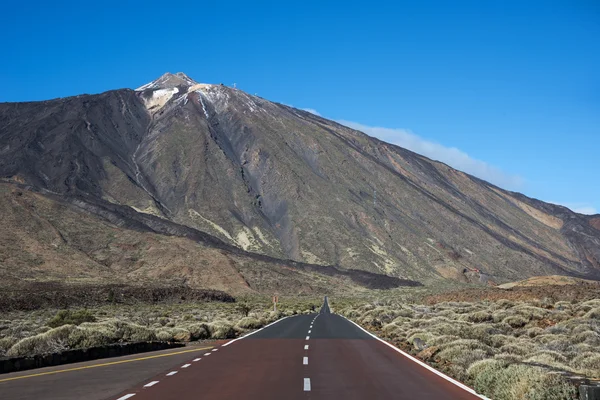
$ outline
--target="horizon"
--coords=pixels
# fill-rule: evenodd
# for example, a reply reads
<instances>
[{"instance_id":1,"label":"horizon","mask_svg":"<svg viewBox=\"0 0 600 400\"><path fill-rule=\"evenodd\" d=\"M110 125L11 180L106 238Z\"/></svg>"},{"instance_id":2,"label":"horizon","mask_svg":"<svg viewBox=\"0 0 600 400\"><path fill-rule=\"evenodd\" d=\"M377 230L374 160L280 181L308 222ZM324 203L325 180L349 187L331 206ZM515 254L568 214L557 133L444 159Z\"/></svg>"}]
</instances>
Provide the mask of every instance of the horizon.
<instances>
[{"instance_id":1,"label":"horizon","mask_svg":"<svg viewBox=\"0 0 600 400\"><path fill-rule=\"evenodd\" d=\"M232 30L219 29L221 20L202 19L201 36L195 36L196 27L183 24L177 32L162 31L149 41L140 40L138 26L124 24L125 28L109 29L115 24L154 16L151 4L122 6L117 13L94 9L95 5L45 9L43 4L28 15L21 4L12 5L12 17L0 30L7 39L6 60L0 68L3 90L0 101L32 101L95 93L127 87L134 89L159 77L163 72L183 72L201 83L222 83L273 101L309 111L446 164L506 189L586 214L597 214L600 209L600 188L593 184L600 170L595 149L600 148L600 43L599 6L586 1L548 5L540 1L521 6L518 2L485 5L464 1L452 6L436 3L433 12L425 5L402 5L385 12L371 7L362 14L324 4L315 16L309 4L305 8L283 7L266 11L240 5L211 6L210 15L231 15L238 25ZM89 37L74 37L71 31L85 28ZM293 11L294 21L285 18ZM27 26L34 32L21 32Z\"/></svg>"}]
</instances>

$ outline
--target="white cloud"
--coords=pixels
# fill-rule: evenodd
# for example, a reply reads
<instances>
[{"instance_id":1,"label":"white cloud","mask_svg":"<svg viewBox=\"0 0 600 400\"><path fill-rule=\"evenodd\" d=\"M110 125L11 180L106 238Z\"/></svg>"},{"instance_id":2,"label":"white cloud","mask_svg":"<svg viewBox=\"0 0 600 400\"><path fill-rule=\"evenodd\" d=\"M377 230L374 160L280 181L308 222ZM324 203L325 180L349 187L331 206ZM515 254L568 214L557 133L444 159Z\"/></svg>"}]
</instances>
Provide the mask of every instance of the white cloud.
<instances>
[{"instance_id":1,"label":"white cloud","mask_svg":"<svg viewBox=\"0 0 600 400\"><path fill-rule=\"evenodd\" d=\"M568 208L577 213L589 215L593 215L598 214L598 210L592 205L588 203L574 202L568 202L564 203L560 202L550 201L548 202L550 203L563 206Z\"/></svg>"},{"instance_id":2,"label":"white cloud","mask_svg":"<svg viewBox=\"0 0 600 400\"><path fill-rule=\"evenodd\" d=\"M574 211L581 214L593 215L598 214L598 212L594 207L590 206L586 206L582 207L574 208L573 211Z\"/></svg>"},{"instance_id":3,"label":"white cloud","mask_svg":"<svg viewBox=\"0 0 600 400\"><path fill-rule=\"evenodd\" d=\"M315 109L309 108L302 108L302 110L303 110L318 116L321 116L321 114L317 111Z\"/></svg>"},{"instance_id":4,"label":"white cloud","mask_svg":"<svg viewBox=\"0 0 600 400\"><path fill-rule=\"evenodd\" d=\"M497 168L483 161L472 158L466 153L454 147L447 147L438 143L424 139L408 130L379 127L373 127L350 121L340 120L339 123L349 127L363 132L389 143L397 145L432 159L446 163L452 167L470 174L490 182L503 188L511 190L517 190L522 187L524 183L524 179L517 175L508 174Z\"/></svg>"}]
</instances>

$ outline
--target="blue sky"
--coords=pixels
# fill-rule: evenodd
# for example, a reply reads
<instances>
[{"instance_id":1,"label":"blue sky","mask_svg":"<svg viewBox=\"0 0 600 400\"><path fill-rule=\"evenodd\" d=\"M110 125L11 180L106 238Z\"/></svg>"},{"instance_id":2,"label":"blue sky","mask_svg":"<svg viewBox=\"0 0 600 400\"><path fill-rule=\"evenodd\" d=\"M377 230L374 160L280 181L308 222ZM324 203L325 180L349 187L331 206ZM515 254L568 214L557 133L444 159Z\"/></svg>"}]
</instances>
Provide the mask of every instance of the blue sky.
<instances>
[{"instance_id":1,"label":"blue sky","mask_svg":"<svg viewBox=\"0 0 600 400\"><path fill-rule=\"evenodd\" d=\"M8 1L3 4L0 26L2 49L0 101L39 100L141 85L166 72L183 71L200 82L233 84L250 93L301 108L311 108L326 117L352 125L388 141L403 145L505 187L543 200L563 204L587 213L600 212L600 4L597 0L417 1L413 2L234 2L54 2Z\"/></svg>"}]
</instances>

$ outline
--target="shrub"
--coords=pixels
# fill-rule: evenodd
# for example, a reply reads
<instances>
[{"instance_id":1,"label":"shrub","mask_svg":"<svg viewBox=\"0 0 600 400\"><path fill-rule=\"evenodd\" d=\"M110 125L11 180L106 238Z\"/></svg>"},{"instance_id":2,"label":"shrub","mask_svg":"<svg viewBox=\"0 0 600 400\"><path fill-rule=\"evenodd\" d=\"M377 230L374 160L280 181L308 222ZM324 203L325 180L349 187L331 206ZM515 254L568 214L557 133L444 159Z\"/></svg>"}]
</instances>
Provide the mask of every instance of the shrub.
<instances>
[{"instance_id":1,"label":"shrub","mask_svg":"<svg viewBox=\"0 0 600 400\"><path fill-rule=\"evenodd\" d=\"M78 325L85 322L95 322L96 319L92 313L85 309L75 311L69 310L60 310L47 324L49 327L54 328L64 325Z\"/></svg>"},{"instance_id":2,"label":"shrub","mask_svg":"<svg viewBox=\"0 0 600 400\"><path fill-rule=\"evenodd\" d=\"M467 347L463 346L455 346L442 351L437 355L440 359L445 360L458 365L465 369L475 362L481 360L485 359L489 357L489 353L487 351L479 349L471 349Z\"/></svg>"},{"instance_id":3,"label":"shrub","mask_svg":"<svg viewBox=\"0 0 600 400\"><path fill-rule=\"evenodd\" d=\"M538 351L533 353L528 354L528 359L525 360L525 362L533 363L537 363L549 365L555 365L559 363L566 363L567 361L566 357L559 353L554 351L547 350Z\"/></svg>"},{"instance_id":4,"label":"shrub","mask_svg":"<svg viewBox=\"0 0 600 400\"><path fill-rule=\"evenodd\" d=\"M68 341L68 348L88 348L108 345L116 342L114 332L112 332L103 325L95 324L95 326L77 327L69 334Z\"/></svg>"},{"instance_id":5,"label":"shrub","mask_svg":"<svg viewBox=\"0 0 600 400\"><path fill-rule=\"evenodd\" d=\"M478 311L468 315L468 321L477 323L489 321L493 320L492 314L486 311Z\"/></svg>"},{"instance_id":6,"label":"shrub","mask_svg":"<svg viewBox=\"0 0 600 400\"><path fill-rule=\"evenodd\" d=\"M212 339L228 339L237 337L237 332L234 328L233 324L227 321L216 321L209 324L209 327Z\"/></svg>"},{"instance_id":7,"label":"shrub","mask_svg":"<svg viewBox=\"0 0 600 400\"><path fill-rule=\"evenodd\" d=\"M156 340L155 331L147 327L142 326L135 324L127 324L123 326L123 340L130 342L144 342Z\"/></svg>"},{"instance_id":8,"label":"shrub","mask_svg":"<svg viewBox=\"0 0 600 400\"><path fill-rule=\"evenodd\" d=\"M246 302L238 304L237 309L237 310L243 317L247 317L250 312L252 309Z\"/></svg>"},{"instance_id":9,"label":"shrub","mask_svg":"<svg viewBox=\"0 0 600 400\"><path fill-rule=\"evenodd\" d=\"M576 393L575 387L569 384L562 378L556 375L549 374L541 368L515 364L509 364L501 360L483 360L473 364L467 371L476 391L496 400L526 399L530 400L571 399Z\"/></svg>"},{"instance_id":10,"label":"shrub","mask_svg":"<svg viewBox=\"0 0 600 400\"><path fill-rule=\"evenodd\" d=\"M238 321L237 325L239 328L246 329L256 329L260 328L265 325L264 322L254 317L245 317Z\"/></svg>"},{"instance_id":11,"label":"shrub","mask_svg":"<svg viewBox=\"0 0 600 400\"><path fill-rule=\"evenodd\" d=\"M208 325L203 323L195 323L197 324L192 324L188 326L187 325L187 329L191 334L191 340L201 340L210 338L210 330Z\"/></svg>"},{"instance_id":12,"label":"shrub","mask_svg":"<svg viewBox=\"0 0 600 400\"><path fill-rule=\"evenodd\" d=\"M156 338L158 341L169 342L173 341L173 334L170 330L166 329L160 329L162 330L158 330L155 334Z\"/></svg>"},{"instance_id":13,"label":"shrub","mask_svg":"<svg viewBox=\"0 0 600 400\"><path fill-rule=\"evenodd\" d=\"M70 334L76 327L72 325L64 325L41 334L23 339L13 345L5 354L9 357L14 357L38 354L58 353L67 349L68 339Z\"/></svg>"},{"instance_id":14,"label":"shrub","mask_svg":"<svg viewBox=\"0 0 600 400\"><path fill-rule=\"evenodd\" d=\"M596 308L594 308L592 309L583 316L586 318L591 319L600 320L600 307Z\"/></svg>"},{"instance_id":15,"label":"shrub","mask_svg":"<svg viewBox=\"0 0 600 400\"><path fill-rule=\"evenodd\" d=\"M528 355L531 351L532 347L521 342L517 342L513 343L510 343L499 348L501 352L519 356L524 356Z\"/></svg>"},{"instance_id":16,"label":"shrub","mask_svg":"<svg viewBox=\"0 0 600 400\"><path fill-rule=\"evenodd\" d=\"M18 342L18 339L14 337L10 336L0 339L0 357L4 356L5 354L14 344Z\"/></svg>"},{"instance_id":17,"label":"shrub","mask_svg":"<svg viewBox=\"0 0 600 400\"><path fill-rule=\"evenodd\" d=\"M514 328L520 328L525 326L529 321L523 317L516 315L512 315L514 316L509 316L503 319L502 322L507 324Z\"/></svg>"},{"instance_id":18,"label":"shrub","mask_svg":"<svg viewBox=\"0 0 600 400\"><path fill-rule=\"evenodd\" d=\"M486 340L486 344L487 344L495 348L498 348L515 341L516 340L514 337L502 334L493 334Z\"/></svg>"}]
</instances>

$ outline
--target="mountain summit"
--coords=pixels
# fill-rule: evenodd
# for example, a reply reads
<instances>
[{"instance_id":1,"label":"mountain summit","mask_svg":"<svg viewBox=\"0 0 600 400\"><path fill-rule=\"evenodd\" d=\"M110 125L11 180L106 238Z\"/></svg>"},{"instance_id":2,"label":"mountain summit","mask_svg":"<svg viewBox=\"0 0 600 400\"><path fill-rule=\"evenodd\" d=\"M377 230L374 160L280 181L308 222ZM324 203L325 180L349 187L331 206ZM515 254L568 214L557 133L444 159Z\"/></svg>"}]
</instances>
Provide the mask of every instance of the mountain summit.
<instances>
[{"instance_id":1,"label":"mountain summit","mask_svg":"<svg viewBox=\"0 0 600 400\"><path fill-rule=\"evenodd\" d=\"M19 260L20 270L51 271L47 266L59 259L76 272L83 256L90 270L120 270L137 279L142 273L151 276L163 274L165 269L184 279L219 289L246 281L253 291L274 287L280 278L282 287L318 287L322 277L361 271L368 275L351 275L354 281L366 282L389 278L423 282L442 280L510 282L534 276L558 274L589 278L600 278L600 216L586 216L503 189L442 164L307 112L272 102L226 86L199 84L183 73L167 74L140 88L33 103L0 103L0 175L7 185L17 185L50 202L68 203L91 217L127 230L127 246L148 232L159 237L201 238L210 249L192 251L182 243L175 261L158 262L143 251L129 262L122 259L110 236L79 235L89 239L66 243L79 251L70 262L49 244L41 256L32 243L30 261ZM216 246L239 255L225 264L204 258ZM286 277L288 272L302 265L303 276ZM64 236L65 227L46 221L50 227ZM24 220L38 218L23 205ZM48 205L60 222L61 207ZM228 270L211 281L204 280L211 273ZM234 270L240 280L227 283ZM14 238L16 226L4 232ZM3 261L6 271L15 265Z\"/></svg>"},{"instance_id":2,"label":"mountain summit","mask_svg":"<svg viewBox=\"0 0 600 400\"><path fill-rule=\"evenodd\" d=\"M184 73L180 72L173 74L167 72L157 79L136 89L136 91L141 91L149 89L153 90L162 89L170 89L175 88L180 86L187 87L193 86L198 84L198 82L194 81Z\"/></svg>"}]
</instances>

